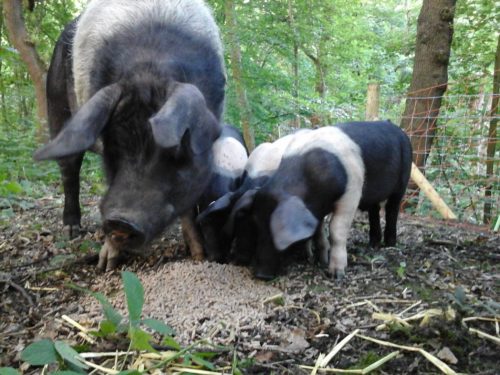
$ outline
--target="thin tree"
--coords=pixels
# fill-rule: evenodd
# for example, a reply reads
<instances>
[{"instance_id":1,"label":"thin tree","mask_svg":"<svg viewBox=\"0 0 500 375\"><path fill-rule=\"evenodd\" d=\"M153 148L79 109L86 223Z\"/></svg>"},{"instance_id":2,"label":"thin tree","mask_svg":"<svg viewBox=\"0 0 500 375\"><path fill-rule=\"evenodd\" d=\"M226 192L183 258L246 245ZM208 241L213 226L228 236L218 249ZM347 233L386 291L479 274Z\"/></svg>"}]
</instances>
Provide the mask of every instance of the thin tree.
<instances>
[{"instance_id":1,"label":"thin tree","mask_svg":"<svg viewBox=\"0 0 500 375\"><path fill-rule=\"evenodd\" d=\"M489 126L487 150L486 151L486 176L492 181L486 188L485 193L484 216L483 222L486 224L490 224L492 217L492 199L494 172L494 168L495 164L494 161L496 149L497 137L497 126L498 122L500 98L500 35L497 44L493 80L493 96L490 113L491 118Z\"/></svg>"},{"instance_id":2,"label":"thin tree","mask_svg":"<svg viewBox=\"0 0 500 375\"><path fill-rule=\"evenodd\" d=\"M292 63L291 61L292 68L293 82L292 91L292 95L294 99L294 117L292 121L294 127L298 128L300 127L299 108L298 104L299 88L299 43L297 37L297 30L292 3L292 0L288 0L288 21L290 32L292 36L293 54Z\"/></svg>"},{"instance_id":3,"label":"thin tree","mask_svg":"<svg viewBox=\"0 0 500 375\"><path fill-rule=\"evenodd\" d=\"M437 127L437 122L443 96L447 88L448 76L448 68L453 32L453 25L456 0L424 0L418 19L415 54L412 79L401 124L411 137L414 155L413 160L418 167L423 167L429 154Z\"/></svg>"},{"instance_id":4,"label":"thin tree","mask_svg":"<svg viewBox=\"0 0 500 375\"><path fill-rule=\"evenodd\" d=\"M240 118L243 132L243 136L248 150L250 153L255 147L254 135L250 124L251 112L247 97L244 83L242 77L242 63L241 50L237 33L238 29L234 4L233 0L225 0L225 14L229 43L231 62L232 81L235 86L238 103L240 110Z\"/></svg>"},{"instance_id":5,"label":"thin tree","mask_svg":"<svg viewBox=\"0 0 500 375\"><path fill-rule=\"evenodd\" d=\"M37 129L37 136L40 141L43 137L46 121L47 123L47 107L45 87L47 70L45 64L42 60L37 52L35 44L31 40L28 34L22 12L22 0L4 0L3 4L4 18L10 41L19 53L22 60L26 65L29 74L34 86L37 105L37 114L39 122Z\"/></svg>"}]
</instances>

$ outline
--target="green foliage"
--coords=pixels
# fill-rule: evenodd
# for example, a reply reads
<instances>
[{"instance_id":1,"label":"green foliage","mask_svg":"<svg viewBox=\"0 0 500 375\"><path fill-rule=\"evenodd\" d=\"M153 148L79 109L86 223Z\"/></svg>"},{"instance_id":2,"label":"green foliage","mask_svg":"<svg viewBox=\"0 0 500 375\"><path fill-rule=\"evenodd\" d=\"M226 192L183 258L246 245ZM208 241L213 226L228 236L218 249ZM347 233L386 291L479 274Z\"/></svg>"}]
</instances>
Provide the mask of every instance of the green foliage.
<instances>
[{"instance_id":1,"label":"green foliage","mask_svg":"<svg viewBox=\"0 0 500 375\"><path fill-rule=\"evenodd\" d=\"M17 125L4 129L1 122L0 125L0 220L13 216L16 211L30 209L35 206L35 199L53 194L54 187L60 188L60 176L57 164L53 162L35 163L32 158L32 154L37 147L35 129L26 125ZM103 192L102 179L102 173L97 155L87 154L83 164L82 171L83 191L98 194ZM30 122L29 126L35 125Z\"/></svg>"},{"instance_id":2,"label":"green foliage","mask_svg":"<svg viewBox=\"0 0 500 375\"><path fill-rule=\"evenodd\" d=\"M58 362L58 358L56 350L52 341L48 339L44 339L34 343L30 345L23 350L21 354L21 359L27 362L32 365L37 366L54 363Z\"/></svg>"},{"instance_id":3,"label":"green foliage","mask_svg":"<svg viewBox=\"0 0 500 375\"><path fill-rule=\"evenodd\" d=\"M374 363L381 359L383 357L372 351L369 351L363 355L356 364L348 368L353 369L364 369Z\"/></svg>"},{"instance_id":4,"label":"green foliage","mask_svg":"<svg viewBox=\"0 0 500 375\"><path fill-rule=\"evenodd\" d=\"M126 295L127 305L129 313L130 324L133 326L137 326L141 316L142 310L144 303L144 291L142 285L136 275L131 272L125 271L121 273L124 290Z\"/></svg>"},{"instance_id":5,"label":"green foliage","mask_svg":"<svg viewBox=\"0 0 500 375\"><path fill-rule=\"evenodd\" d=\"M82 369L88 369L89 367L83 363L83 360L77 352L67 344L62 341L55 341L54 345L55 349L62 359L69 364L77 368Z\"/></svg>"},{"instance_id":6,"label":"green foliage","mask_svg":"<svg viewBox=\"0 0 500 375\"><path fill-rule=\"evenodd\" d=\"M242 53L243 83L251 108L251 121L258 143L274 139L297 125L310 126L319 121L323 124L364 118L366 84L374 80L381 84L382 96L381 118L400 118L403 102L394 99L405 94L411 80L417 19L422 1L329 0L303 1L235 0L238 43ZM4 222L18 211L32 208L37 198L53 193L55 187L61 192L59 172L55 162L33 164L32 153L39 145L41 132L35 119L35 102L31 81L17 51L10 46L4 31L1 35L0 57L0 222ZM491 76L500 20L500 9L495 1L472 0L457 2L449 77L458 84L449 87L456 94L491 90ZM67 0L37 3L34 13L24 12L30 36L47 65L56 40L64 25L75 16L84 5L84 1ZM225 18L225 1L209 0L221 29L224 42L228 77L227 84L225 121L239 126L240 110L236 99L230 52L232 47ZM90 154L83 163L82 190L92 194L102 194L105 189L98 157ZM480 217L468 216L459 218L481 222ZM450 160L462 150L457 149L448 155ZM458 205L466 207L475 202L462 201ZM432 207L424 207L420 214L426 214ZM318 88L322 80L324 84L323 93ZM474 172L468 169L463 172L473 176ZM452 134L459 140L460 134Z\"/></svg>"},{"instance_id":7,"label":"green foliage","mask_svg":"<svg viewBox=\"0 0 500 375\"><path fill-rule=\"evenodd\" d=\"M411 63L419 2L411 1L404 7L398 1L377 2L373 1L321 0L311 2L292 0L285 2L272 2L264 0L235 1L238 25L237 35L242 53L244 75L243 79L252 111L253 125L259 142L278 136L276 125L287 124L298 117L302 125L310 125L311 117L318 116L325 122L364 118L364 107L366 86L369 81L376 80L383 84L391 94L405 89L411 77ZM231 76L231 60L226 58L228 69L228 85L226 118L229 123L239 124L239 112ZM227 30L224 20L224 3L219 1L210 1L221 26L227 52L232 48L226 36ZM326 90L323 95L317 91L319 68L321 67ZM297 69L297 76L294 71L294 65Z\"/></svg>"},{"instance_id":8,"label":"green foliage","mask_svg":"<svg viewBox=\"0 0 500 375\"><path fill-rule=\"evenodd\" d=\"M471 314L475 312L473 310L471 301L468 300L465 292L463 288L459 286L457 286L453 294L449 294L449 299L457 309L459 311L463 313L467 313Z\"/></svg>"},{"instance_id":9,"label":"green foliage","mask_svg":"<svg viewBox=\"0 0 500 375\"><path fill-rule=\"evenodd\" d=\"M175 331L172 328L161 321L154 319L145 319L141 321L142 323L156 332L161 333L159 334L171 336L175 335Z\"/></svg>"},{"instance_id":10,"label":"green foliage","mask_svg":"<svg viewBox=\"0 0 500 375\"><path fill-rule=\"evenodd\" d=\"M98 300L101 305L103 309L104 314L107 320L100 324L102 326L104 325L107 332L111 331L115 332L120 325L123 319L120 313L116 310L102 293L98 292L94 292L70 283L69 287L81 292L89 294Z\"/></svg>"},{"instance_id":11,"label":"green foliage","mask_svg":"<svg viewBox=\"0 0 500 375\"><path fill-rule=\"evenodd\" d=\"M457 2L454 27L450 73L450 78L458 83L461 90L468 89L470 95L470 89L477 90L482 86L477 84L476 79L479 77L488 77L492 74L495 58L496 45L499 37L498 30L500 30L500 8L497 1L473 0ZM483 84L490 88L492 84L492 79L487 79ZM491 87L490 89L485 92L491 91Z\"/></svg>"},{"instance_id":12,"label":"green foliage","mask_svg":"<svg viewBox=\"0 0 500 375\"><path fill-rule=\"evenodd\" d=\"M239 359L235 350L233 353L233 359L231 365L232 374L237 375L243 375L243 369L252 367L255 363L255 358L246 358L242 360Z\"/></svg>"},{"instance_id":13,"label":"green foliage","mask_svg":"<svg viewBox=\"0 0 500 375\"><path fill-rule=\"evenodd\" d=\"M172 348L175 350L181 350L181 347L174 338L169 335L167 335L163 338L162 345L164 345Z\"/></svg>"},{"instance_id":14,"label":"green foliage","mask_svg":"<svg viewBox=\"0 0 500 375\"><path fill-rule=\"evenodd\" d=\"M129 327L128 336L131 341L130 348L138 350L145 350L151 352L155 351L150 343L152 340L152 336L148 333L133 325Z\"/></svg>"},{"instance_id":15,"label":"green foliage","mask_svg":"<svg viewBox=\"0 0 500 375\"><path fill-rule=\"evenodd\" d=\"M400 262L400 264L396 271L397 275L402 279L404 279L406 276L406 262Z\"/></svg>"},{"instance_id":16,"label":"green foliage","mask_svg":"<svg viewBox=\"0 0 500 375\"><path fill-rule=\"evenodd\" d=\"M8 367L1 367L0 370L0 375L19 375L20 373L16 370L14 368Z\"/></svg>"},{"instance_id":17,"label":"green foliage","mask_svg":"<svg viewBox=\"0 0 500 375\"><path fill-rule=\"evenodd\" d=\"M60 341L54 341L47 339L45 339L31 344L24 349L21 354L21 359L33 366L43 366L43 365L59 363L60 365L69 367L71 369L80 371L88 369L88 366L83 363L83 360L77 352L64 342Z\"/></svg>"},{"instance_id":18,"label":"green foliage","mask_svg":"<svg viewBox=\"0 0 500 375\"><path fill-rule=\"evenodd\" d=\"M111 339L116 335L126 333L130 341L130 349L152 352L156 352L152 345L153 335L141 329L139 325L144 325L163 336L162 344L167 345L178 352L156 364L152 368L161 368L178 359L182 359L184 365L211 370L215 370L215 366L210 360L219 354L215 352L197 352L193 349L201 343L208 345L205 341L196 342L183 349L172 336L175 335L175 331L163 322L153 319L147 319L141 320L142 310L144 302L144 289L137 276L130 272L122 272L122 281L126 297L129 316L128 323L123 325L124 319L112 306L104 295L84 289L74 285L69 285L73 289L87 293L95 297L102 304L106 320L100 323L99 331L93 334L103 339ZM79 373L88 368L78 353L64 342L45 339L34 343L25 348L21 355L21 359L34 366L42 366L48 364L58 364L63 369L67 368L73 371L59 371L58 374L70 374ZM0 369L0 375L8 375L15 374L8 369ZM137 371L123 371L119 374L141 374ZM224 348L217 348L220 352Z\"/></svg>"}]
</instances>

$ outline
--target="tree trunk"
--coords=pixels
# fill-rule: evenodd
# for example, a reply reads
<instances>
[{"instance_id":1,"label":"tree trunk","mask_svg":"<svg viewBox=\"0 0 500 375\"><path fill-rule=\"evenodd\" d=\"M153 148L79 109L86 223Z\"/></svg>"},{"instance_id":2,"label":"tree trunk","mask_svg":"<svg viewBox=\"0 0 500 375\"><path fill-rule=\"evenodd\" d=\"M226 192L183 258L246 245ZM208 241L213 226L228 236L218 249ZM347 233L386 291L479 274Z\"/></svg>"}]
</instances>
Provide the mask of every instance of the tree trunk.
<instances>
[{"instance_id":1,"label":"tree trunk","mask_svg":"<svg viewBox=\"0 0 500 375\"><path fill-rule=\"evenodd\" d=\"M420 168L424 166L432 145L437 126L442 97L447 89L448 73L448 67L453 31L453 23L456 0L424 0L418 19L416 46L413 71L413 76L406 103L401 125L411 137L413 149L413 159L416 165Z\"/></svg>"},{"instance_id":2,"label":"tree trunk","mask_svg":"<svg viewBox=\"0 0 500 375\"><path fill-rule=\"evenodd\" d=\"M490 113L491 118L489 128L486 155L486 175L488 180L490 181L487 186L485 192L484 217L483 222L488 225L492 220L492 193L494 181L494 168L495 164L494 162L496 149L497 135L497 128L499 111L500 97L499 98L500 90L500 36L498 39L496 53L493 80L493 96Z\"/></svg>"},{"instance_id":3,"label":"tree trunk","mask_svg":"<svg viewBox=\"0 0 500 375\"><path fill-rule=\"evenodd\" d=\"M299 48L299 44L297 38L297 33L294 15L293 14L292 1L288 0L288 21L290 28L291 33L293 37L293 51L292 68L293 84L292 91L292 95L294 99L294 117L292 121L293 127L298 128L300 127L300 121L298 104L299 82L299 54L298 56Z\"/></svg>"},{"instance_id":4,"label":"tree trunk","mask_svg":"<svg viewBox=\"0 0 500 375\"><path fill-rule=\"evenodd\" d=\"M302 45L302 50L306 55L313 63L315 67L315 90L318 95L322 98L324 98L326 94L325 71L326 69L322 61L322 57L321 50L323 42L319 41L317 48L317 56L313 55L312 53L308 51Z\"/></svg>"},{"instance_id":5,"label":"tree trunk","mask_svg":"<svg viewBox=\"0 0 500 375\"><path fill-rule=\"evenodd\" d=\"M242 78L242 72L241 51L238 38L236 33L237 29L237 24L233 0L225 0L225 14L230 47L231 67L233 82L235 86L238 102L240 109L240 118L243 132L243 136L248 150L250 153L255 147L255 141L253 132L250 124L251 112L249 104L247 99L245 87Z\"/></svg>"},{"instance_id":6,"label":"tree trunk","mask_svg":"<svg viewBox=\"0 0 500 375\"><path fill-rule=\"evenodd\" d=\"M22 60L25 64L34 86L37 103L37 114L39 122L36 133L39 141L45 138L45 132L47 120L47 107L45 87L46 83L46 67L36 50L34 43L30 40L26 29L22 12L22 0L3 0L4 17L10 41L19 53Z\"/></svg>"},{"instance_id":7,"label":"tree trunk","mask_svg":"<svg viewBox=\"0 0 500 375\"><path fill-rule=\"evenodd\" d=\"M322 29L322 33L314 49L316 53L314 54L310 51L302 44L301 48L304 53L313 63L315 67L315 91L319 96L322 100L326 97L327 89L325 78L327 74L327 67L325 63L325 53L324 53L326 41L328 40L328 36ZM317 125L330 123L330 119L326 116L320 113L316 113L312 115L319 120Z\"/></svg>"},{"instance_id":8,"label":"tree trunk","mask_svg":"<svg viewBox=\"0 0 500 375\"><path fill-rule=\"evenodd\" d=\"M453 23L456 0L424 0L418 19L415 53L412 80L406 102L405 108L401 122L401 127L406 130L410 137L413 149L413 161L420 170L424 167L434 139L442 98L447 88L449 59L453 34ZM411 179L408 185L409 198L403 206L407 207L416 206L412 198L418 196L419 190L415 182Z\"/></svg>"},{"instance_id":9,"label":"tree trunk","mask_svg":"<svg viewBox=\"0 0 500 375\"><path fill-rule=\"evenodd\" d=\"M3 125L9 126L8 121L7 109L6 105L5 96L5 91L3 72L4 63L3 65L3 59L0 59L0 106L2 113L2 123L0 126ZM4 40L3 39L3 17L0 17L0 41ZM3 3L0 3L0 14L3 14Z\"/></svg>"}]
</instances>

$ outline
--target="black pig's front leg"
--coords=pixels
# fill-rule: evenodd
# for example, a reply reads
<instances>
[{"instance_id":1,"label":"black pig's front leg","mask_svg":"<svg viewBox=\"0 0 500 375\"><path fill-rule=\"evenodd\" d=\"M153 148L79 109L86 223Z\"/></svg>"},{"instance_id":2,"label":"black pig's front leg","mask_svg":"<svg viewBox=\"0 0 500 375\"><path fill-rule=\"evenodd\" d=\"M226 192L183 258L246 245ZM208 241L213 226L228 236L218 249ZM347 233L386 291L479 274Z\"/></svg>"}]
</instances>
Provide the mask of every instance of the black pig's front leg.
<instances>
[{"instance_id":1,"label":"black pig's front leg","mask_svg":"<svg viewBox=\"0 0 500 375\"><path fill-rule=\"evenodd\" d=\"M192 258L197 261L200 261L204 259L203 247L199 230L196 224L194 210L190 210L189 212L185 214L181 217L181 221L182 231L186 246L190 251Z\"/></svg>"}]
</instances>

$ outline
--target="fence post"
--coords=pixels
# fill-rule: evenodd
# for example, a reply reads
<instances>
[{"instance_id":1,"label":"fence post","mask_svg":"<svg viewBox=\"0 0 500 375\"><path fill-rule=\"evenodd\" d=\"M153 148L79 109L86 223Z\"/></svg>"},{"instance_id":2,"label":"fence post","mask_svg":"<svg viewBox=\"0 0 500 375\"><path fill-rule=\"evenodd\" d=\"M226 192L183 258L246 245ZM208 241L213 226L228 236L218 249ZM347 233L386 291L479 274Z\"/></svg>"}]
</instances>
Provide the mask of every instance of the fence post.
<instances>
[{"instance_id":1,"label":"fence post","mask_svg":"<svg viewBox=\"0 0 500 375\"><path fill-rule=\"evenodd\" d=\"M367 96L366 113L365 117L367 121L371 121L378 120L379 118L380 93L380 85L377 83L369 83L367 90Z\"/></svg>"}]
</instances>

